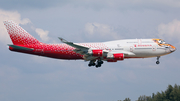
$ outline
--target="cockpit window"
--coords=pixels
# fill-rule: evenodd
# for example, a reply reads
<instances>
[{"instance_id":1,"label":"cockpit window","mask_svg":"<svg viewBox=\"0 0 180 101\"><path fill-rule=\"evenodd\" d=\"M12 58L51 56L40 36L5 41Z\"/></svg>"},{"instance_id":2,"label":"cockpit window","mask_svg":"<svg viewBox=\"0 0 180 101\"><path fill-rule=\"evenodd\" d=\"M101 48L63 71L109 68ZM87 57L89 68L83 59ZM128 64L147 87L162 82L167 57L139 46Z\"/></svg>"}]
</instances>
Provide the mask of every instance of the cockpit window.
<instances>
[{"instance_id":1,"label":"cockpit window","mask_svg":"<svg viewBox=\"0 0 180 101\"><path fill-rule=\"evenodd\" d=\"M159 39L158 43L162 44L162 41L160 40Z\"/></svg>"},{"instance_id":2,"label":"cockpit window","mask_svg":"<svg viewBox=\"0 0 180 101\"><path fill-rule=\"evenodd\" d=\"M165 40L159 39L153 39L154 43L155 42L160 46L165 45L169 44L164 41Z\"/></svg>"},{"instance_id":3,"label":"cockpit window","mask_svg":"<svg viewBox=\"0 0 180 101\"><path fill-rule=\"evenodd\" d=\"M161 44L166 44L166 42L165 41L160 39L158 42Z\"/></svg>"},{"instance_id":4,"label":"cockpit window","mask_svg":"<svg viewBox=\"0 0 180 101\"><path fill-rule=\"evenodd\" d=\"M160 39L158 42L161 44L167 44L164 40Z\"/></svg>"}]
</instances>

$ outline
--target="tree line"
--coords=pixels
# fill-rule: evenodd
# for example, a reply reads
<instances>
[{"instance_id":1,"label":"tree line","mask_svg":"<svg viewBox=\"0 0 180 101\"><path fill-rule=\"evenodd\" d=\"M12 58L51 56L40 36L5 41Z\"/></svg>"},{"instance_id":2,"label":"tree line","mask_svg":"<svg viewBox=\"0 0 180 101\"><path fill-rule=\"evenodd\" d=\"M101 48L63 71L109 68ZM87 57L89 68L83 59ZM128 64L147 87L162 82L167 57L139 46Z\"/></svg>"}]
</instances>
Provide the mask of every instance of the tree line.
<instances>
[{"instance_id":1,"label":"tree line","mask_svg":"<svg viewBox=\"0 0 180 101\"><path fill-rule=\"evenodd\" d=\"M152 96L149 96L143 95L137 98L139 99L135 101L180 101L180 86L176 84L175 83L174 88L172 85L168 85L167 89L163 92L164 91L158 92L155 94L156 93L152 93ZM126 98L123 100L117 100L120 101L131 101L131 99L130 98Z\"/></svg>"}]
</instances>

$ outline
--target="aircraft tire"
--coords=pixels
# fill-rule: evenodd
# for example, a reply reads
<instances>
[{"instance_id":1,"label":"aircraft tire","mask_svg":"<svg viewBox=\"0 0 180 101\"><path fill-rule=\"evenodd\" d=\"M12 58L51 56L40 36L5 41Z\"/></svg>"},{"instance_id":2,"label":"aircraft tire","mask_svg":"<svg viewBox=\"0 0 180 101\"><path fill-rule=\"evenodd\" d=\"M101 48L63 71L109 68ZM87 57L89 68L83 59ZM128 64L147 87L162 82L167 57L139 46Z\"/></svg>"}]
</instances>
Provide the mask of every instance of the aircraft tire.
<instances>
[{"instance_id":1,"label":"aircraft tire","mask_svg":"<svg viewBox=\"0 0 180 101\"><path fill-rule=\"evenodd\" d=\"M101 64L97 64L99 65L96 65L96 68L101 67Z\"/></svg>"},{"instance_id":2,"label":"aircraft tire","mask_svg":"<svg viewBox=\"0 0 180 101\"><path fill-rule=\"evenodd\" d=\"M89 67L91 67L91 64L88 64Z\"/></svg>"},{"instance_id":3,"label":"aircraft tire","mask_svg":"<svg viewBox=\"0 0 180 101\"><path fill-rule=\"evenodd\" d=\"M157 61L156 60L156 64L159 64L161 62Z\"/></svg>"}]
</instances>

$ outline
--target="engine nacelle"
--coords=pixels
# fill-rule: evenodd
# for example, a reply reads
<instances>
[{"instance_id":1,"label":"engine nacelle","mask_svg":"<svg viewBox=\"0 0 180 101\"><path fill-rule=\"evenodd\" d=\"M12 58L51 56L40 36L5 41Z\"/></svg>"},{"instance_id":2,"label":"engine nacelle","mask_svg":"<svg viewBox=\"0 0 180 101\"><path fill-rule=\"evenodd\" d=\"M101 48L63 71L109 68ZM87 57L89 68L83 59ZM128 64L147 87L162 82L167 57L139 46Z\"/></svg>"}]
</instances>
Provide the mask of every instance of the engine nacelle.
<instances>
[{"instance_id":1,"label":"engine nacelle","mask_svg":"<svg viewBox=\"0 0 180 101\"><path fill-rule=\"evenodd\" d=\"M91 50L91 51L87 53L92 54L92 56L100 57L103 56L103 50Z\"/></svg>"},{"instance_id":2,"label":"engine nacelle","mask_svg":"<svg viewBox=\"0 0 180 101\"><path fill-rule=\"evenodd\" d=\"M92 50L92 52L93 54L91 55L101 57L103 55L103 51L101 50Z\"/></svg>"},{"instance_id":3,"label":"engine nacelle","mask_svg":"<svg viewBox=\"0 0 180 101\"><path fill-rule=\"evenodd\" d=\"M115 60L124 60L124 54L123 53L119 53L117 54L113 54Z\"/></svg>"},{"instance_id":4,"label":"engine nacelle","mask_svg":"<svg viewBox=\"0 0 180 101\"><path fill-rule=\"evenodd\" d=\"M124 54L122 53L118 53L114 54L109 54L107 57L107 59L120 60L124 60Z\"/></svg>"}]
</instances>

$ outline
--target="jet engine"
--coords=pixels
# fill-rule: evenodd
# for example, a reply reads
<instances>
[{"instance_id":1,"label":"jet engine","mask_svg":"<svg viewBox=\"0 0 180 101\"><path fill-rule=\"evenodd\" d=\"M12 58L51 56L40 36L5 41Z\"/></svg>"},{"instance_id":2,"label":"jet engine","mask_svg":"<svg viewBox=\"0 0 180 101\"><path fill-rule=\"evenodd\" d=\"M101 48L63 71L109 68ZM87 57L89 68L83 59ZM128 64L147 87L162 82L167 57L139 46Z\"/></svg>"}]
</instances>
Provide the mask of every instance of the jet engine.
<instances>
[{"instance_id":1,"label":"jet engine","mask_svg":"<svg viewBox=\"0 0 180 101\"><path fill-rule=\"evenodd\" d=\"M122 53L117 53L113 54L108 54L107 57L108 59L119 60L124 60L124 54Z\"/></svg>"},{"instance_id":2,"label":"jet engine","mask_svg":"<svg viewBox=\"0 0 180 101\"><path fill-rule=\"evenodd\" d=\"M88 51L89 54L93 54L91 55L94 56L101 57L103 54L103 50L92 50Z\"/></svg>"},{"instance_id":3,"label":"jet engine","mask_svg":"<svg viewBox=\"0 0 180 101\"><path fill-rule=\"evenodd\" d=\"M124 60L124 54L123 53L119 53L117 54L113 54L115 60Z\"/></svg>"}]
</instances>

